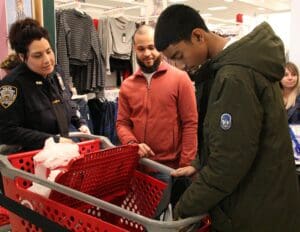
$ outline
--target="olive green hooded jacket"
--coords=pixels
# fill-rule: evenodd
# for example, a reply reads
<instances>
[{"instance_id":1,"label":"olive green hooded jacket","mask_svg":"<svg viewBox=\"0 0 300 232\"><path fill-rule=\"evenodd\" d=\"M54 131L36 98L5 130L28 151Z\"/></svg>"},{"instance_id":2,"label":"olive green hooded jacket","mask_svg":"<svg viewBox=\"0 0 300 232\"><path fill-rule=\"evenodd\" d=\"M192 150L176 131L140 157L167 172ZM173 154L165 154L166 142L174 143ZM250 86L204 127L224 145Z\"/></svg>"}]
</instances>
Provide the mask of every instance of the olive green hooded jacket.
<instances>
[{"instance_id":1,"label":"olive green hooded jacket","mask_svg":"<svg viewBox=\"0 0 300 232\"><path fill-rule=\"evenodd\" d=\"M246 36L226 48L201 68L212 82L207 105L207 109L202 109L206 114L204 119L203 128L199 138L199 154L200 160L195 160L194 165L199 171L194 181L181 198L175 209L175 216L183 218L209 212L212 218L213 231L256 232L295 232L300 231L300 216L299 191L295 169L292 147L288 130L287 117L282 98L279 82L284 75L284 67L285 61L283 44L267 23L262 23ZM201 115L201 107L198 114Z\"/></svg>"}]
</instances>

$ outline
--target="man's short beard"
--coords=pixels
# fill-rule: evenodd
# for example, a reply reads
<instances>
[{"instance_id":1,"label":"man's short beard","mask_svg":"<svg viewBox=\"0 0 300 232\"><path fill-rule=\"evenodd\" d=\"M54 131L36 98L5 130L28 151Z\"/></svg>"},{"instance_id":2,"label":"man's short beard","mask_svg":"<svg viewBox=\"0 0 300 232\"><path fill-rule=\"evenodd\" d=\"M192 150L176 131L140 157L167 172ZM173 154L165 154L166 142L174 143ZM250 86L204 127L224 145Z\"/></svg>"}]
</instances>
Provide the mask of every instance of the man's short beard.
<instances>
[{"instance_id":1,"label":"man's short beard","mask_svg":"<svg viewBox=\"0 0 300 232\"><path fill-rule=\"evenodd\" d=\"M152 73L156 71L157 71L158 68L161 62L161 55L159 55L154 61L153 65L151 67L147 67L141 60L137 58L137 62L140 67L142 71L142 72L147 73Z\"/></svg>"}]
</instances>

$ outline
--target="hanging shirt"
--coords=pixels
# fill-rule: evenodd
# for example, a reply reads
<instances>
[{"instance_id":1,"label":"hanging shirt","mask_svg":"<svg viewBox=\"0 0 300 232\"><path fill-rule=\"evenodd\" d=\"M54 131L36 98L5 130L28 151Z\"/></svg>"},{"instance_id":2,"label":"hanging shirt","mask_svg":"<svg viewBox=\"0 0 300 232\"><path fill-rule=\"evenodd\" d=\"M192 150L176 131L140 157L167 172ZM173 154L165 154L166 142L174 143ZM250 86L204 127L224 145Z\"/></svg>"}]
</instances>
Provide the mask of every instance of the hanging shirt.
<instances>
[{"instance_id":1,"label":"hanging shirt","mask_svg":"<svg viewBox=\"0 0 300 232\"><path fill-rule=\"evenodd\" d=\"M85 13L80 12L74 9L69 9L56 12L57 51L57 62L62 67L67 85L73 82L70 69L70 65L82 66L86 67L85 77L88 89L100 87L104 87L104 66L102 57L100 53L101 48L100 45L100 40L95 28L91 17Z\"/></svg>"},{"instance_id":2,"label":"hanging shirt","mask_svg":"<svg viewBox=\"0 0 300 232\"><path fill-rule=\"evenodd\" d=\"M106 62L106 72L110 74L110 63L109 58L111 57L119 59L128 60L131 58L133 41L132 38L136 29L136 25L134 21L129 21L123 17L115 18L111 18L101 19L102 23L99 27L99 34L101 42L101 47L103 47L102 52Z\"/></svg>"}]
</instances>

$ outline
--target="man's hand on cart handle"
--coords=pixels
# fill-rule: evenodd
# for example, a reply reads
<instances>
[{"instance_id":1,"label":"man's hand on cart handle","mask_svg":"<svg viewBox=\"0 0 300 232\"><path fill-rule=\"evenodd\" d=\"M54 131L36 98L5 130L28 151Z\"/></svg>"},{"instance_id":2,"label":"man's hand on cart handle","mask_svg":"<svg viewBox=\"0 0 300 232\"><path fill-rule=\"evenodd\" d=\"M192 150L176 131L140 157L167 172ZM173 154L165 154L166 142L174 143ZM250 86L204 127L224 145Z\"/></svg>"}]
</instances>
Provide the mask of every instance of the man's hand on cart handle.
<instances>
[{"instance_id":1,"label":"man's hand on cart handle","mask_svg":"<svg viewBox=\"0 0 300 232\"><path fill-rule=\"evenodd\" d=\"M175 177L184 176L191 176L196 173L197 169L195 167L191 166L187 166L185 167L179 168L175 170L172 173L171 171L171 175Z\"/></svg>"},{"instance_id":2,"label":"man's hand on cart handle","mask_svg":"<svg viewBox=\"0 0 300 232\"><path fill-rule=\"evenodd\" d=\"M138 153L141 158L150 157L155 155L155 154L152 150L148 145L144 143L140 143L139 145L138 143L139 149Z\"/></svg>"}]
</instances>

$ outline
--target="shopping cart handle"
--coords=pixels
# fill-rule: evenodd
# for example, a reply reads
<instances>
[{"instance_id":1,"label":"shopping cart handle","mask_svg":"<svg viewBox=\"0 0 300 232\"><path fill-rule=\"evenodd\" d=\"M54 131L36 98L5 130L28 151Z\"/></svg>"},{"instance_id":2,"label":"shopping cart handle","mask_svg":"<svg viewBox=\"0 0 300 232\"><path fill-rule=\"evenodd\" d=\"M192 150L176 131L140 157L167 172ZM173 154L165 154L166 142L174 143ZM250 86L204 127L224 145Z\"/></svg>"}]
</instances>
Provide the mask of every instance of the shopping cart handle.
<instances>
[{"instance_id":1,"label":"shopping cart handle","mask_svg":"<svg viewBox=\"0 0 300 232\"><path fill-rule=\"evenodd\" d=\"M25 171L16 168L11 165L6 156L0 154L0 170L3 175L12 179L14 179L17 177L21 177L39 184L52 189L63 194L73 197L73 198L95 206L114 214L123 217L127 218L143 225L147 230L152 232L161 231L178 231L178 228L183 228L192 224L197 223L203 218L207 216L206 214L188 218L177 221L166 222L154 220L127 210L123 208L92 196L81 192L63 185L43 179L35 175Z\"/></svg>"},{"instance_id":2,"label":"shopping cart handle","mask_svg":"<svg viewBox=\"0 0 300 232\"><path fill-rule=\"evenodd\" d=\"M150 168L152 168L160 172L165 174L170 175L170 173L174 171L175 169L169 167L165 165L159 163L150 159L146 158L141 158L139 161L139 163L146 166Z\"/></svg>"},{"instance_id":3,"label":"shopping cart handle","mask_svg":"<svg viewBox=\"0 0 300 232\"><path fill-rule=\"evenodd\" d=\"M11 169L15 169L8 160L6 156L1 154L0 155L0 170L2 174L11 178L12 179L16 177L15 173L10 171Z\"/></svg>"},{"instance_id":4,"label":"shopping cart handle","mask_svg":"<svg viewBox=\"0 0 300 232\"><path fill-rule=\"evenodd\" d=\"M77 138L94 139L99 139L101 142L101 146L102 144L103 148L111 148L116 146L107 138L108 137L98 135L88 134L80 132L70 132L69 135L70 138Z\"/></svg>"}]
</instances>

